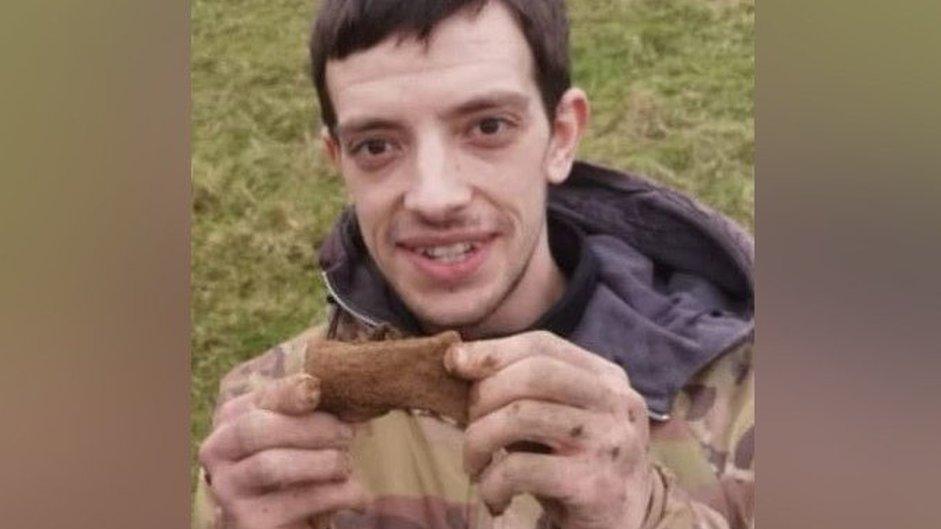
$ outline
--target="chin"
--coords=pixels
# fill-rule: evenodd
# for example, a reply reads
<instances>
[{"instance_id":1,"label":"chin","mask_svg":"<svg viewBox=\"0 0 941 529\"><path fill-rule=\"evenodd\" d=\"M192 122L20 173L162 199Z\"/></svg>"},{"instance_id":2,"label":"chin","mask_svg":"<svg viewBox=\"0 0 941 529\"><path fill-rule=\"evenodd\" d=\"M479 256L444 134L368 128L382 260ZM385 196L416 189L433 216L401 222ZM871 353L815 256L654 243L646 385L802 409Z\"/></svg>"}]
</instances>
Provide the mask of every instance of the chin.
<instances>
[{"instance_id":1,"label":"chin","mask_svg":"<svg viewBox=\"0 0 941 529\"><path fill-rule=\"evenodd\" d=\"M498 296L488 295L467 296L459 294L442 294L431 300L427 297L422 297L407 304L417 319L425 325L438 329L461 329L475 326L488 317L495 310L494 303Z\"/></svg>"}]
</instances>

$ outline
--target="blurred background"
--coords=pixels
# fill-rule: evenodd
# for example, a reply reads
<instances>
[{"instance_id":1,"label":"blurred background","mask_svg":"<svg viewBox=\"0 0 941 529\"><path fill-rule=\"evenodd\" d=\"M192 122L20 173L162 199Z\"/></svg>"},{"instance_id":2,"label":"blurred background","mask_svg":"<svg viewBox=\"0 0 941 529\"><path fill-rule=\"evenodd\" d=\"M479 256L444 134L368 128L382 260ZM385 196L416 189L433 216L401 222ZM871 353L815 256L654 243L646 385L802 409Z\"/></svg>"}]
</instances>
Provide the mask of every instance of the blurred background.
<instances>
[{"instance_id":1,"label":"blurred background","mask_svg":"<svg viewBox=\"0 0 941 529\"><path fill-rule=\"evenodd\" d=\"M226 371L307 327L323 316L325 295L315 262L315 251L344 203L340 178L320 155L318 136L320 124L315 94L307 73L307 32L318 3L307 0L193 0L191 7L191 140L192 174L191 281L192 351L191 478L196 476L195 449L209 431L211 411L219 379ZM753 230L754 222L754 0L571 0L573 82L586 90L592 102L593 120L579 158L640 173L689 193Z\"/></svg>"}]
</instances>

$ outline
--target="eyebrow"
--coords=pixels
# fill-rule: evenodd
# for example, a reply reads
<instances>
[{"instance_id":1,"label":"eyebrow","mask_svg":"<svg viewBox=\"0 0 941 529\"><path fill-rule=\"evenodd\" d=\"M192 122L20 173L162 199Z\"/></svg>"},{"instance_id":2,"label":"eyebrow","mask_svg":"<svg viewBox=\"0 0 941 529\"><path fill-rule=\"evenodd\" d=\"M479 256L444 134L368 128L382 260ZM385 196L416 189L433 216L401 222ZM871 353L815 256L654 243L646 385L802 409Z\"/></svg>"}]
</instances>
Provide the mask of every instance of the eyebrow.
<instances>
[{"instance_id":1,"label":"eyebrow","mask_svg":"<svg viewBox=\"0 0 941 529\"><path fill-rule=\"evenodd\" d=\"M521 110L526 108L529 103L529 97L519 92L501 90L473 97L451 109L445 110L442 115L446 118L454 118L489 109L508 107L516 108ZM354 118L340 124L336 128L336 137L341 139L370 130L393 130L402 128L401 123L390 119L365 117L363 118Z\"/></svg>"},{"instance_id":2,"label":"eyebrow","mask_svg":"<svg viewBox=\"0 0 941 529\"><path fill-rule=\"evenodd\" d=\"M529 103L529 98L525 95L521 93L513 91L497 91L474 97L452 109L445 111L444 116L449 118L456 117L494 108L509 107L516 108L521 110L526 108Z\"/></svg>"},{"instance_id":3,"label":"eyebrow","mask_svg":"<svg viewBox=\"0 0 941 529\"><path fill-rule=\"evenodd\" d=\"M386 129L394 129L401 128L401 125L392 120L377 118L369 118L355 119L355 118L341 124L336 127L336 136L341 140L346 137L369 130Z\"/></svg>"}]
</instances>

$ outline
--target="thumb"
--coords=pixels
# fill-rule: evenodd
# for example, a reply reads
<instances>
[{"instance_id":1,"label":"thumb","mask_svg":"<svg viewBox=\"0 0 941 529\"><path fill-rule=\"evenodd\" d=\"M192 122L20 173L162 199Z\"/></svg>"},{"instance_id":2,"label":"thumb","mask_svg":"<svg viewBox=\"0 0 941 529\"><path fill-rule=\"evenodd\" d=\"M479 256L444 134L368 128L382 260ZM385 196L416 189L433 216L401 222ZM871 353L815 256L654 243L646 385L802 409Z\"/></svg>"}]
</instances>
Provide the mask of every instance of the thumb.
<instances>
[{"instance_id":1,"label":"thumb","mask_svg":"<svg viewBox=\"0 0 941 529\"><path fill-rule=\"evenodd\" d=\"M289 415L300 415L314 411L319 403L320 399L320 379L305 373L299 373L269 382L254 395L253 402L259 408L278 413Z\"/></svg>"}]
</instances>

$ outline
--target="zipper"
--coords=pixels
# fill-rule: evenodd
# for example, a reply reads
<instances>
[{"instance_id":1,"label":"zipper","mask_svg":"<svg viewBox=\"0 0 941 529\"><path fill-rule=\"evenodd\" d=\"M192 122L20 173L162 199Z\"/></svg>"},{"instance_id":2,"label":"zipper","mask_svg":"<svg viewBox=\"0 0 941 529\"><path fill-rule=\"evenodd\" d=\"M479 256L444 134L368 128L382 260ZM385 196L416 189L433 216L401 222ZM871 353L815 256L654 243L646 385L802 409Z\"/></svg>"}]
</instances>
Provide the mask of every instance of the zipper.
<instances>
[{"instance_id":1,"label":"zipper","mask_svg":"<svg viewBox=\"0 0 941 529\"><path fill-rule=\"evenodd\" d=\"M329 294L341 308L368 326L373 328L377 327L381 324L375 320L364 315L360 312L354 309L339 296L332 285L326 272L322 272L321 276L327 289Z\"/></svg>"}]
</instances>

